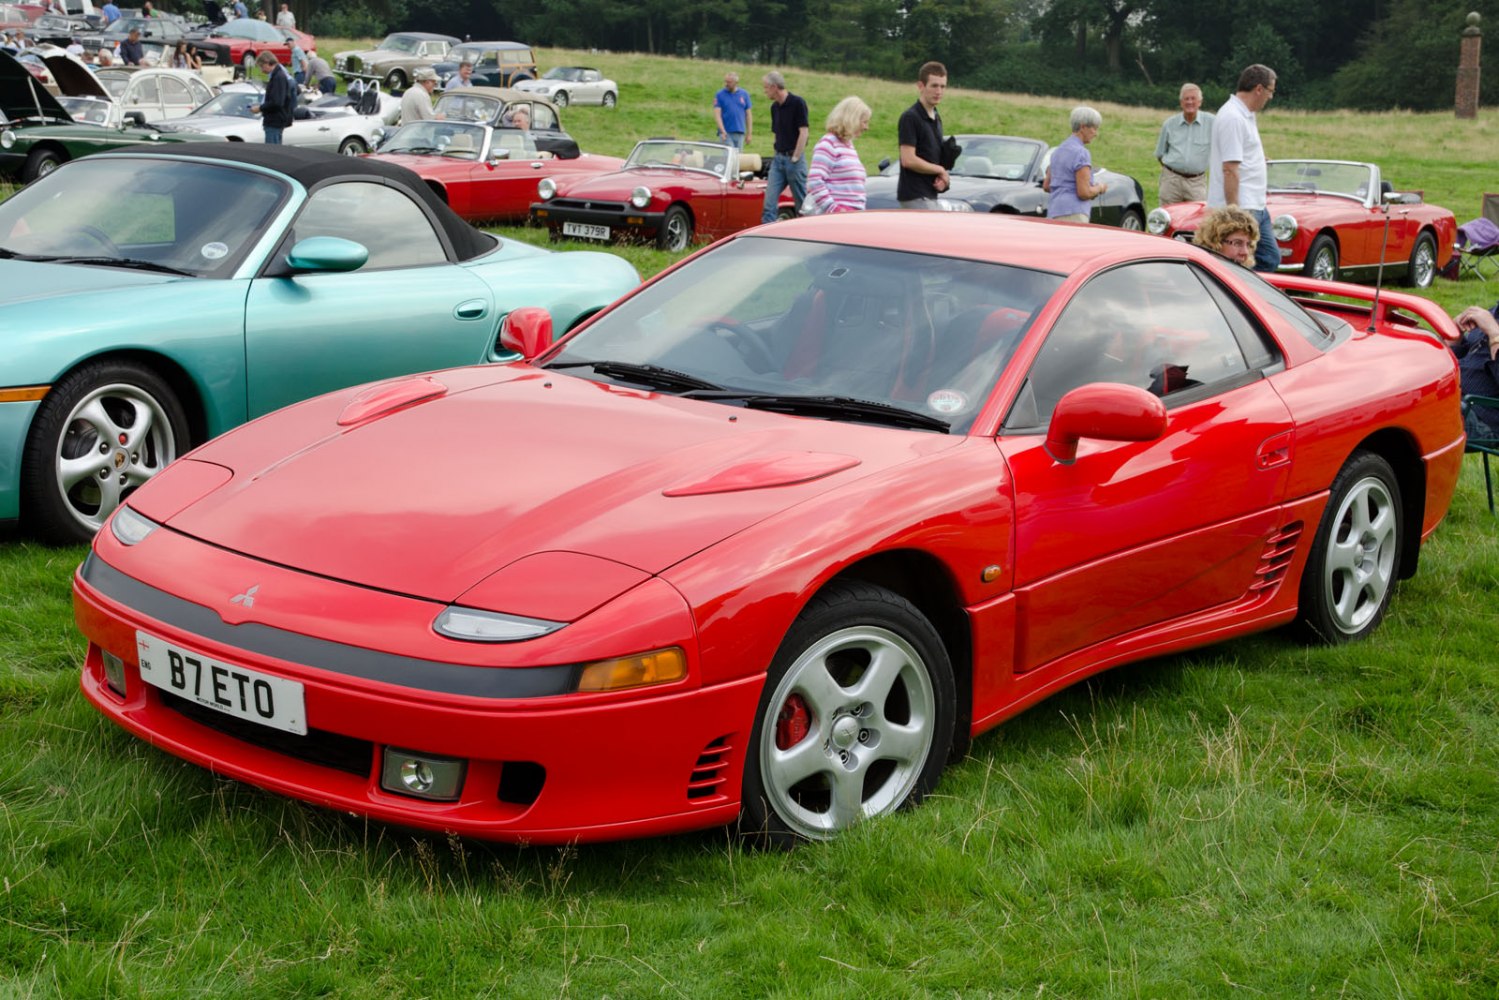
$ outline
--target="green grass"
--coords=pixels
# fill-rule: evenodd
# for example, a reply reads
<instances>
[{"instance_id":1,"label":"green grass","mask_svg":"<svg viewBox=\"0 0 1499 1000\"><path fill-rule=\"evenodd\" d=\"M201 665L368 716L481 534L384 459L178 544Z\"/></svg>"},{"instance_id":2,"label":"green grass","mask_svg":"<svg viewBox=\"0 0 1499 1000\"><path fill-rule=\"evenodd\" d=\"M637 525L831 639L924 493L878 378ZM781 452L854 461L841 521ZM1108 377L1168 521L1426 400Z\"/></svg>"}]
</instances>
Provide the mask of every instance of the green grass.
<instances>
[{"instance_id":1,"label":"green grass","mask_svg":"<svg viewBox=\"0 0 1499 1000\"><path fill-rule=\"evenodd\" d=\"M69 576L84 550L42 548L12 533L0 534L0 758L13 762L0 775L0 996L133 997L1051 997L1487 997L1499 994L1499 611L1499 522L1486 511L1480 467L1470 458L1450 515L1424 551L1420 575L1400 585L1388 620L1368 643L1310 649L1279 632L1118 669L1051 699L978 740L922 808L789 855L744 850L721 831L570 849L509 847L423 836L296 804L208 774L153 749L103 721L76 691L81 644L70 621ZM1476 215L1494 135L1487 119L1462 132L1448 115L1277 115L1262 125L1270 153L1379 160L1399 185L1417 186L1464 218ZM586 147L621 153L635 135L688 133L724 66L604 55L594 60L624 84L619 112L570 108L565 121ZM1061 135L1067 102L959 92L943 105L949 128ZM860 144L867 161L893 143L893 121L910 88L795 72L790 83L820 111L855 90L876 106L876 130ZM1146 180L1158 113L1107 107L1096 159ZM1495 295L1489 286L1440 284L1433 296L1450 308ZM648 274L672 257L632 247L631 259Z\"/></svg>"}]
</instances>

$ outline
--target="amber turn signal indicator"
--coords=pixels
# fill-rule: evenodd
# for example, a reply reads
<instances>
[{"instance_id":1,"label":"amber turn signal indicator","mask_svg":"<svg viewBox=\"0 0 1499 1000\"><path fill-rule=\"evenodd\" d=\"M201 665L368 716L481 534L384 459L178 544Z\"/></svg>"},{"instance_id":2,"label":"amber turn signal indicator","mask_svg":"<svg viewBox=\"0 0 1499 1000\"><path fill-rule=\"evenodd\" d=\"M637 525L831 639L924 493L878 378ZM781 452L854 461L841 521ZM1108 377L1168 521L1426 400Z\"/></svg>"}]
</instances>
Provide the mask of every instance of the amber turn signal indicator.
<instances>
[{"instance_id":1,"label":"amber turn signal indicator","mask_svg":"<svg viewBox=\"0 0 1499 1000\"><path fill-rule=\"evenodd\" d=\"M607 691L677 681L684 677L686 672L685 655L680 648L675 647L631 656L600 661L586 665L583 669L576 689L581 692Z\"/></svg>"}]
</instances>

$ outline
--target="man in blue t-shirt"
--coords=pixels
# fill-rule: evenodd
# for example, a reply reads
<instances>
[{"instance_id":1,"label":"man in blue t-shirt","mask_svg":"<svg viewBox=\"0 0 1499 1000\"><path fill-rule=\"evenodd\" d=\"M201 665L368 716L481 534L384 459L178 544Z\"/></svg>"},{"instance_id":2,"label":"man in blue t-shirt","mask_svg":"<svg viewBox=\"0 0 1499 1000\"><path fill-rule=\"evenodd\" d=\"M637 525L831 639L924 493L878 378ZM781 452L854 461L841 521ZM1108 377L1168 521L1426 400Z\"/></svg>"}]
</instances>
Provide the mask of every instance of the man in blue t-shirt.
<instances>
[{"instance_id":1,"label":"man in blue t-shirt","mask_svg":"<svg viewBox=\"0 0 1499 1000\"><path fill-rule=\"evenodd\" d=\"M799 209L806 196L807 166L804 154L809 130L809 112L805 100L787 89L782 74L773 70L762 78L764 90L771 103L771 121L775 152L769 169L761 221L768 223L777 220L780 193L787 187L791 188L795 206Z\"/></svg>"},{"instance_id":2,"label":"man in blue t-shirt","mask_svg":"<svg viewBox=\"0 0 1499 1000\"><path fill-rule=\"evenodd\" d=\"M111 24L122 16L120 9L112 0L108 1L99 9L103 17L105 26Z\"/></svg>"},{"instance_id":3,"label":"man in blue t-shirt","mask_svg":"<svg viewBox=\"0 0 1499 1000\"><path fill-rule=\"evenodd\" d=\"M233 7L234 16L238 19L248 18L248 9L243 0L235 0Z\"/></svg>"},{"instance_id":4,"label":"man in blue t-shirt","mask_svg":"<svg viewBox=\"0 0 1499 1000\"><path fill-rule=\"evenodd\" d=\"M738 87L739 78L737 73L727 72L724 78L724 86L714 97L714 115L717 125L719 139L741 149L751 140L752 128L752 102L747 92Z\"/></svg>"}]
</instances>

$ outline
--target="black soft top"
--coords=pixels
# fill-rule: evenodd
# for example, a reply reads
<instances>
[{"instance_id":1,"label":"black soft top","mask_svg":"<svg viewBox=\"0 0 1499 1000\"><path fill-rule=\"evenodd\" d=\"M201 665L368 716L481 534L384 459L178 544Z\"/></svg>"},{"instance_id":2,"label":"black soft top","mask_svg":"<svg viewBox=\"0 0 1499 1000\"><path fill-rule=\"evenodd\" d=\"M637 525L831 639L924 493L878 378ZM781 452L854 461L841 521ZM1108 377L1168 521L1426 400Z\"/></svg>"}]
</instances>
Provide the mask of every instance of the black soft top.
<instances>
[{"instance_id":1,"label":"black soft top","mask_svg":"<svg viewBox=\"0 0 1499 1000\"><path fill-rule=\"evenodd\" d=\"M403 190L429 208L448 237L459 260L469 260L493 249L498 242L495 237L477 229L454 213L417 174L404 167L374 158L344 156L327 152L290 146L255 143L226 142L222 143L186 143L152 148L149 155L250 164L279 172L307 188L335 178L379 179ZM94 154L99 156L141 154L140 146Z\"/></svg>"}]
</instances>

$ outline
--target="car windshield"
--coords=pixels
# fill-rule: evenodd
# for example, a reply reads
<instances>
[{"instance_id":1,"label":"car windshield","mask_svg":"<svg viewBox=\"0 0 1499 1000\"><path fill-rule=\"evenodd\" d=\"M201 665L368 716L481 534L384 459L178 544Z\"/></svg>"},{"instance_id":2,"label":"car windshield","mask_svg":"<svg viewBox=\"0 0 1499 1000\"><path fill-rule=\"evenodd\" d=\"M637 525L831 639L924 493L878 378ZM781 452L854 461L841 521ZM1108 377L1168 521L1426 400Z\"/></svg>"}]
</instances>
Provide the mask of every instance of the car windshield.
<instances>
[{"instance_id":1,"label":"car windshield","mask_svg":"<svg viewBox=\"0 0 1499 1000\"><path fill-rule=\"evenodd\" d=\"M133 74L133 71L127 71L104 69L98 71L96 75L98 80L115 99L122 97Z\"/></svg>"},{"instance_id":2,"label":"car windshield","mask_svg":"<svg viewBox=\"0 0 1499 1000\"><path fill-rule=\"evenodd\" d=\"M797 400L820 405L856 402L841 413L831 408L815 415L860 422L881 408L911 416L910 427L940 422L959 434L970 427L1035 314L1063 282L1060 275L988 263L890 250L742 236L670 273L580 331L545 366L732 404L774 406L798 413Z\"/></svg>"},{"instance_id":3,"label":"car windshield","mask_svg":"<svg viewBox=\"0 0 1499 1000\"><path fill-rule=\"evenodd\" d=\"M483 152L485 133L483 126L463 122L439 120L424 120L403 125L380 146L380 152L422 155L439 155L474 160Z\"/></svg>"},{"instance_id":4,"label":"car windshield","mask_svg":"<svg viewBox=\"0 0 1499 1000\"><path fill-rule=\"evenodd\" d=\"M1267 163L1267 185L1270 190L1282 191L1337 194L1362 200L1368 195L1373 173L1372 167L1366 164L1329 162L1281 160Z\"/></svg>"},{"instance_id":5,"label":"car windshield","mask_svg":"<svg viewBox=\"0 0 1499 1000\"><path fill-rule=\"evenodd\" d=\"M504 107L504 102L491 97L468 94L461 91L447 91L439 98L434 112L449 121L488 122L497 120Z\"/></svg>"},{"instance_id":6,"label":"car windshield","mask_svg":"<svg viewBox=\"0 0 1499 1000\"><path fill-rule=\"evenodd\" d=\"M570 82L577 81L581 78L582 69L576 67L555 67L544 74L543 79L566 81Z\"/></svg>"},{"instance_id":7,"label":"car windshield","mask_svg":"<svg viewBox=\"0 0 1499 1000\"><path fill-rule=\"evenodd\" d=\"M420 40L414 37L401 34L393 34L388 36L380 42L378 49L384 51L392 51L402 53L414 53L420 44Z\"/></svg>"},{"instance_id":8,"label":"car windshield","mask_svg":"<svg viewBox=\"0 0 1499 1000\"><path fill-rule=\"evenodd\" d=\"M663 167L704 170L721 175L728 158L729 148L722 145L671 140L649 140L638 143L625 163L625 169Z\"/></svg>"},{"instance_id":9,"label":"car windshield","mask_svg":"<svg viewBox=\"0 0 1499 1000\"><path fill-rule=\"evenodd\" d=\"M119 262L123 265L184 272L193 276L226 277L232 273L289 193L289 185L277 178L227 165L154 158L109 156L83 158L24 188L0 204L0 249L9 254L97 263Z\"/></svg>"},{"instance_id":10,"label":"car windshield","mask_svg":"<svg viewBox=\"0 0 1499 1000\"><path fill-rule=\"evenodd\" d=\"M76 122L84 122L105 125L109 124L111 104L101 99L89 97L74 97L64 96L56 99Z\"/></svg>"},{"instance_id":11,"label":"car windshield","mask_svg":"<svg viewBox=\"0 0 1499 1000\"><path fill-rule=\"evenodd\" d=\"M1044 148L1041 143L1028 140L978 136L965 136L960 139L962 151L951 172L955 174L1011 180L1021 180L1031 175L1034 161Z\"/></svg>"},{"instance_id":12,"label":"car windshield","mask_svg":"<svg viewBox=\"0 0 1499 1000\"><path fill-rule=\"evenodd\" d=\"M451 47L447 55L447 60L452 62L459 63L466 61L478 64L487 50L484 46L476 44L463 44Z\"/></svg>"},{"instance_id":13,"label":"car windshield","mask_svg":"<svg viewBox=\"0 0 1499 1000\"><path fill-rule=\"evenodd\" d=\"M250 109L260 103L262 95L258 93L244 92L224 92L213 98L188 114L187 118L200 118L222 116L249 118L257 117Z\"/></svg>"}]
</instances>

